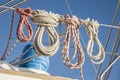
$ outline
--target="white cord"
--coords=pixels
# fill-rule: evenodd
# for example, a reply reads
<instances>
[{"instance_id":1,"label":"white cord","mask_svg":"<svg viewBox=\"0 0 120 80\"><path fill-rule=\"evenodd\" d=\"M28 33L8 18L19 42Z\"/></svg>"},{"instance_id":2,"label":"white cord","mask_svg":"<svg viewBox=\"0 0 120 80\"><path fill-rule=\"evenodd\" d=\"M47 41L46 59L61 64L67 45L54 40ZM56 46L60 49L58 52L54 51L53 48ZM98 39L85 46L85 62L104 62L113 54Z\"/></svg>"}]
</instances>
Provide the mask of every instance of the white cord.
<instances>
[{"instance_id":1,"label":"white cord","mask_svg":"<svg viewBox=\"0 0 120 80\"><path fill-rule=\"evenodd\" d=\"M103 80L103 78L105 74L115 63L120 57L120 55L116 57L109 66L106 67L106 68L102 73L100 77L100 80Z\"/></svg>"},{"instance_id":2,"label":"white cord","mask_svg":"<svg viewBox=\"0 0 120 80\"><path fill-rule=\"evenodd\" d=\"M120 30L120 26L115 26L104 24L100 24L98 25L104 27L108 27L119 28Z\"/></svg>"},{"instance_id":3,"label":"white cord","mask_svg":"<svg viewBox=\"0 0 120 80\"><path fill-rule=\"evenodd\" d=\"M99 64L103 62L105 57L105 54L104 49L100 42L98 38L98 26L99 26L98 22L93 20L90 22L90 20L88 19L84 21L83 20L83 24L84 24L86 29L88 33L89 38L90 38L88 42L87 49L87 53L91 60L94 64ZM94 43L95 41L98 46L99 50L99 51L97 55L94 55L92 54L93 50Z\"/></svg>"},{"instance_id":4,"label":"white cord","mask_svg":"<svg viewBox=\"0 0 120 80\"><path fill-rule=\"evenodd\" d=\"M52 56L53 55L58 51L60 43L59 40L59 36L54 27L56 27L59 23L59 17L61 17L57 14L54 14L50 12L49 13L45 11L41 10L36 10L32 12L33 16L30 18L32 22L38 25L38 27L34 37L33 45L35 49L35 52L40 55L48 56ZM42 43L42 38L44 33L45 27L47 30L50 41L50 45L48 46L44 46Z\"/></svg>"},{"instance_id":5,"label":"white cord","mask_svg":"<svg viewBox=\"0 0 120 80\"><path fill-rule=\"evenodd\" d=\"M0 6L0 8L5 8L13 10L17 10L15 8L11 7L4 6Z\"/></svg>"}]
</instances>

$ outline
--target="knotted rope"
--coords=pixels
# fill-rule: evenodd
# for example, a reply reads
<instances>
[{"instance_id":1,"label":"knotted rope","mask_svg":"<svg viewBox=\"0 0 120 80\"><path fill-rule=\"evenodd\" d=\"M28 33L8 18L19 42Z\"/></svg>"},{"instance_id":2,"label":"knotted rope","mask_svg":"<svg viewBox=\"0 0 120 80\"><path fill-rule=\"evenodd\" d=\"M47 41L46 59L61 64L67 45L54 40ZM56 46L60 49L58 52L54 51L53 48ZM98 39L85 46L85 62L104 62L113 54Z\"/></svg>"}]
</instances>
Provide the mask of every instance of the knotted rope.
<instances>
[{"instance_id":1,"label":"knotted rope","mask_svg":"<svg viewBox=\"0 0 120 80\"><path fill-rule=\"evenodd\" d=\"M85 59L83 50L81 46L81 44L79 38L79 31L78 27L81 23L81 21L75 16L74 16L71 18L70 16L66 15L62 17L61 21L66 23L66 33L63 47L62 54L63 63L69 68L71 69L75 69L80 68L80 75L82 80L84 80L84 77L82 71L82 67L84 63ZM72 60L69 58L69 54L70 40L70 35L72 34L73 41L75 49L74 54L72 58ZM74 65L71 61L77 56L78 58L78 59L76 63Z\"/></svg>"},{"instance_id":2,"label":"knotted rope","mask_svg":"<svg viewBox=\"0 0 120 80\"><path fill-rule=\"evenodd\" d=\"M88 55L93 63L95 64L99 64L103 62L105 57L105 54L103 46L102 47L101 43L98 38L98 29L99 25L97 21L94 21L94 20L90 22L90 20L88 19L85 21L83 21L84 26L85 25L89 38L88 44L87 47L87 51ZM92 54L93 50L94 43L96 43L97 44L99 49L99 53L96 55L94 55Z\"/></svg>"},{"instance_id":3,"label":"knotted rope","mask_svg":"<svg viewBox=\"0 0 120 80\"><path fill-rule=\"evenodd\" d=\"M16 8L15 12L16 11L19 15L20 13L20 18L17 29L16 34L17 34L17 38L22 42L27 42L31 40L33 33L32 27L31 26L29 22L28 21L27 17L30 16L31 18L32 14L30 13L33 11L29 8L24 9L22 8ZM23 24L25 24L27 28L28 32L28 36L25 36L24 34L24 30L23 32L24 27Z\"/></svg>"},{"instance_id":4,"label":"knotted rope","mask_svg":"<svg viewBox=\"0 0 120 80\"><path fill-rule=\"evenodd\" d=\"M49 56L50 56L54 55L57 51L59 47L60 42L59 41L59 36L54 27L58 25L59 23L59 17L61 17L57 14L54 14L50 12L49 13L45 11L41 10L36 10L32 12L32 17L30 18L32 22L38 25L37 30L34 37L33 45L35 49L35 52L40 55ZM42 43L42 38L44 33L45 27L46 29L47 30L50 41L50 45L48 46L44 46Z\"/></svg>"}]
</instances>

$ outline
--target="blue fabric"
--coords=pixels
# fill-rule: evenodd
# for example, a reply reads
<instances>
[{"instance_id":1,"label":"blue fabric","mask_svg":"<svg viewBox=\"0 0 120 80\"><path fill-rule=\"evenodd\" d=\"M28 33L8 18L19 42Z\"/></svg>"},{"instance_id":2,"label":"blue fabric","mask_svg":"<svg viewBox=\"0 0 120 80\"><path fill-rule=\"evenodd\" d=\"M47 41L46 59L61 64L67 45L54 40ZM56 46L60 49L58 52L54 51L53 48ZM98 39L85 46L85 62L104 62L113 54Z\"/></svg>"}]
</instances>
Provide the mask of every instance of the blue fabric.
<instances>
[{"instance_id":1,"label":"blue fabric","mask_svg":"<svg viewBox=\"0 0 120 80\"><path fill-rule=\"evenodd\" d=\"M40 56L40 57L34 59L30 61L19 65L19 67L29 68L34 69L40 70L47 71L49 67L49 58L44 56ZM36 54L35 53L35 52L33 48L31 48L21 59L21 60L26 58L32 55L33 54L38 55ZM33 45L29 44L25 46L22 53L23 53L27 50Z\"/></svg>"}]
</instances>

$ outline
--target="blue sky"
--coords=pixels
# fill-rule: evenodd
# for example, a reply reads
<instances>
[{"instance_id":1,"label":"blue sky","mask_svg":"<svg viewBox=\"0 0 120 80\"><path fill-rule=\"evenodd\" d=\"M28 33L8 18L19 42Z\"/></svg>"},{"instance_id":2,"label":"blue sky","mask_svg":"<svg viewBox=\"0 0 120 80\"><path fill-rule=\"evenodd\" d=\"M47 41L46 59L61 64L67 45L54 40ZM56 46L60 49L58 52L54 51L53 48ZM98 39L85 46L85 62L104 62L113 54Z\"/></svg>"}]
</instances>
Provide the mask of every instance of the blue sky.
<instances>
[{"instance_id":1,"label":"blue sky","mask_svg":"<svg viewBox=\"0 0 120 80\"><path fill-rule=\"evenodd\" d=\"M108 24L110 25L112 22L114 14L118 0L68 0L70 6L73 13L73 15L75 15L79 18L84 19L88 18L97 20L99 23ZM55 0L51 1L45 0L29 0L29 1L20 6L21 7L25 8L26 7L31 7L33 10L38 9L49 11L51 11L54 13L62 15L65 14L70 14L70 13L66 5L65 0ZM61 46L59 50L54 56L50 57L50 67L48 71L51 75L61 76L73 78L78 78L79 80L79 70L71 70L69 69L63 64L61 56L62 46ZM4 51L7 40L7 39L9 32L11 17L11 12L12 12L11 10L3 14L0 14L0 22L1 26L0 33L0 57ZM85 79L86 80L94 80L96 75L89 58L88 57L86 51L85 52L84 50L86 59L83 67L83 72ZM120 75L120 68L119 70L120 64L119 65L120 60L119 59L115 64L112 70L110 75L109 80L119 80L120 78L119 73ZM11 56L8 57L8 61L12 60L12 59L21 54L23 47L29 43L24 43L19 42L17 45L17 46L11 55ZM108 27L99 27L99 39L104 47L106 39L109 29ZM117 29L113 29L112 34L110 38L110 42L109 43L106 51L109 52L111 52L112 48ZM13 33L13 37L16 38L16 29L18 22L19 18L17 14L16 13L15 18ZM81 34L84 38L86 45L88 41L88 36L86 35L86 31L83 26L80 29ZM104 62L103 62L101 71L101 73L106 66L108 61L109 54L106 54L106 57ZM120 21L120 10L119 10L117 18L115 24L117 26ZM31 23L35 34L36 25L32 23ZM63 24L62 28L62 32L65 33L65 27ZM12 38L10 48L12 44L15 40L13 39ZM83 44L82 40L81 42L83 47L85 47ZM71 52L73 52L74 49L71 48ZM56 28L57 30L59 29L57 28ZM119 52L120 54L120 49ZM97 64L96 67L97 69ZM0 2L2 2L1 0ZM28 42L30 43L32 42Z\"/></svg>"}]
</instances>

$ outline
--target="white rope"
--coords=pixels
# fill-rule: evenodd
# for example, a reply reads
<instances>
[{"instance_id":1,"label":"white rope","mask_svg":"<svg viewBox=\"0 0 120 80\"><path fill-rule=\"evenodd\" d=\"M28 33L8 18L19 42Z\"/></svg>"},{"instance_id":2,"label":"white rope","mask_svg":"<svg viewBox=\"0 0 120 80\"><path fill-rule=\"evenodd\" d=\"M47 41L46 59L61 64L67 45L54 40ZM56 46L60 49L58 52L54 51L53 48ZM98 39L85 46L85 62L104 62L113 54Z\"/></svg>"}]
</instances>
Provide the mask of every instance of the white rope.
<instances>
[{"instance_id":1,"label":"white rope","mask_svg":"<svg viewBox=\"0 0 120 80\"><path fill-rule=\"evenodd\" d=\"M119 26L115 26L104 24L99 24L99 26L105 27L109 27L116 28L120 29L120 27Z\"/></svg>"},{"instance_id":2,"label":"white rope","mask_svg":"<svg viewBox=\"0 0 120 80\"><path fill-rule=\"evenodd\" d=\"M58 14L54 14L51 12L48 13L48 12L41 10L36 10L32 12L33 16L30 18L32 22L38 25L38 27L34 37L33 45L35 49L35 52L40 55L48 56L52 56L53 55L58 51L60 42L59 41L59 36L54 27L55 27L59 24L59 20L60 16ZM44 33L45 27L47 30L50 41L50 45L48 46L44 46L42 43L42 38Z\"/></svg>"},{"instance_id":3,"label":"white rope","mask_svg":"<svg viewBox=\"0 0 120 80\"><path fill-rule=\"evenodd\" d=\"M5 8L13 10L17 10L15 8L11 7L4 6L0 6L0 8Z\"/></svg>"},{"instance_id":4,"label":"white rope","mask_svg":"<svg viewBox=\"0 0 120 80\"><path fill-rule=\"evenodd\" d=\"M89 38L90 38L88 42L87 49L87 53L91 60L94 64L99 64L103 62L105 57L105 54L104 49L100 42L98 38L98 26L99 26L98 22L93 20L90 22L90 20L88 19L84 21L83 20L83 24L84 24L88 34ZM92 54L93 50L94 42L96 42L96 44L97 44L99 49L99 53L96 55L94 55Z\"/></svg>"},{"instance_id":5,"label":"white rope","mask_svg":"<svg viewBox=\"0 0 120 80\"><path fill-rule=\"evenodd\" d=\"M120 57L120 55L118 56L113 60L111 64L106 67L106 68L102 73L100 77L100 80L103 80L103 76L104 77L106 72L113 66Z\"/></svg>"}]
</instances>

